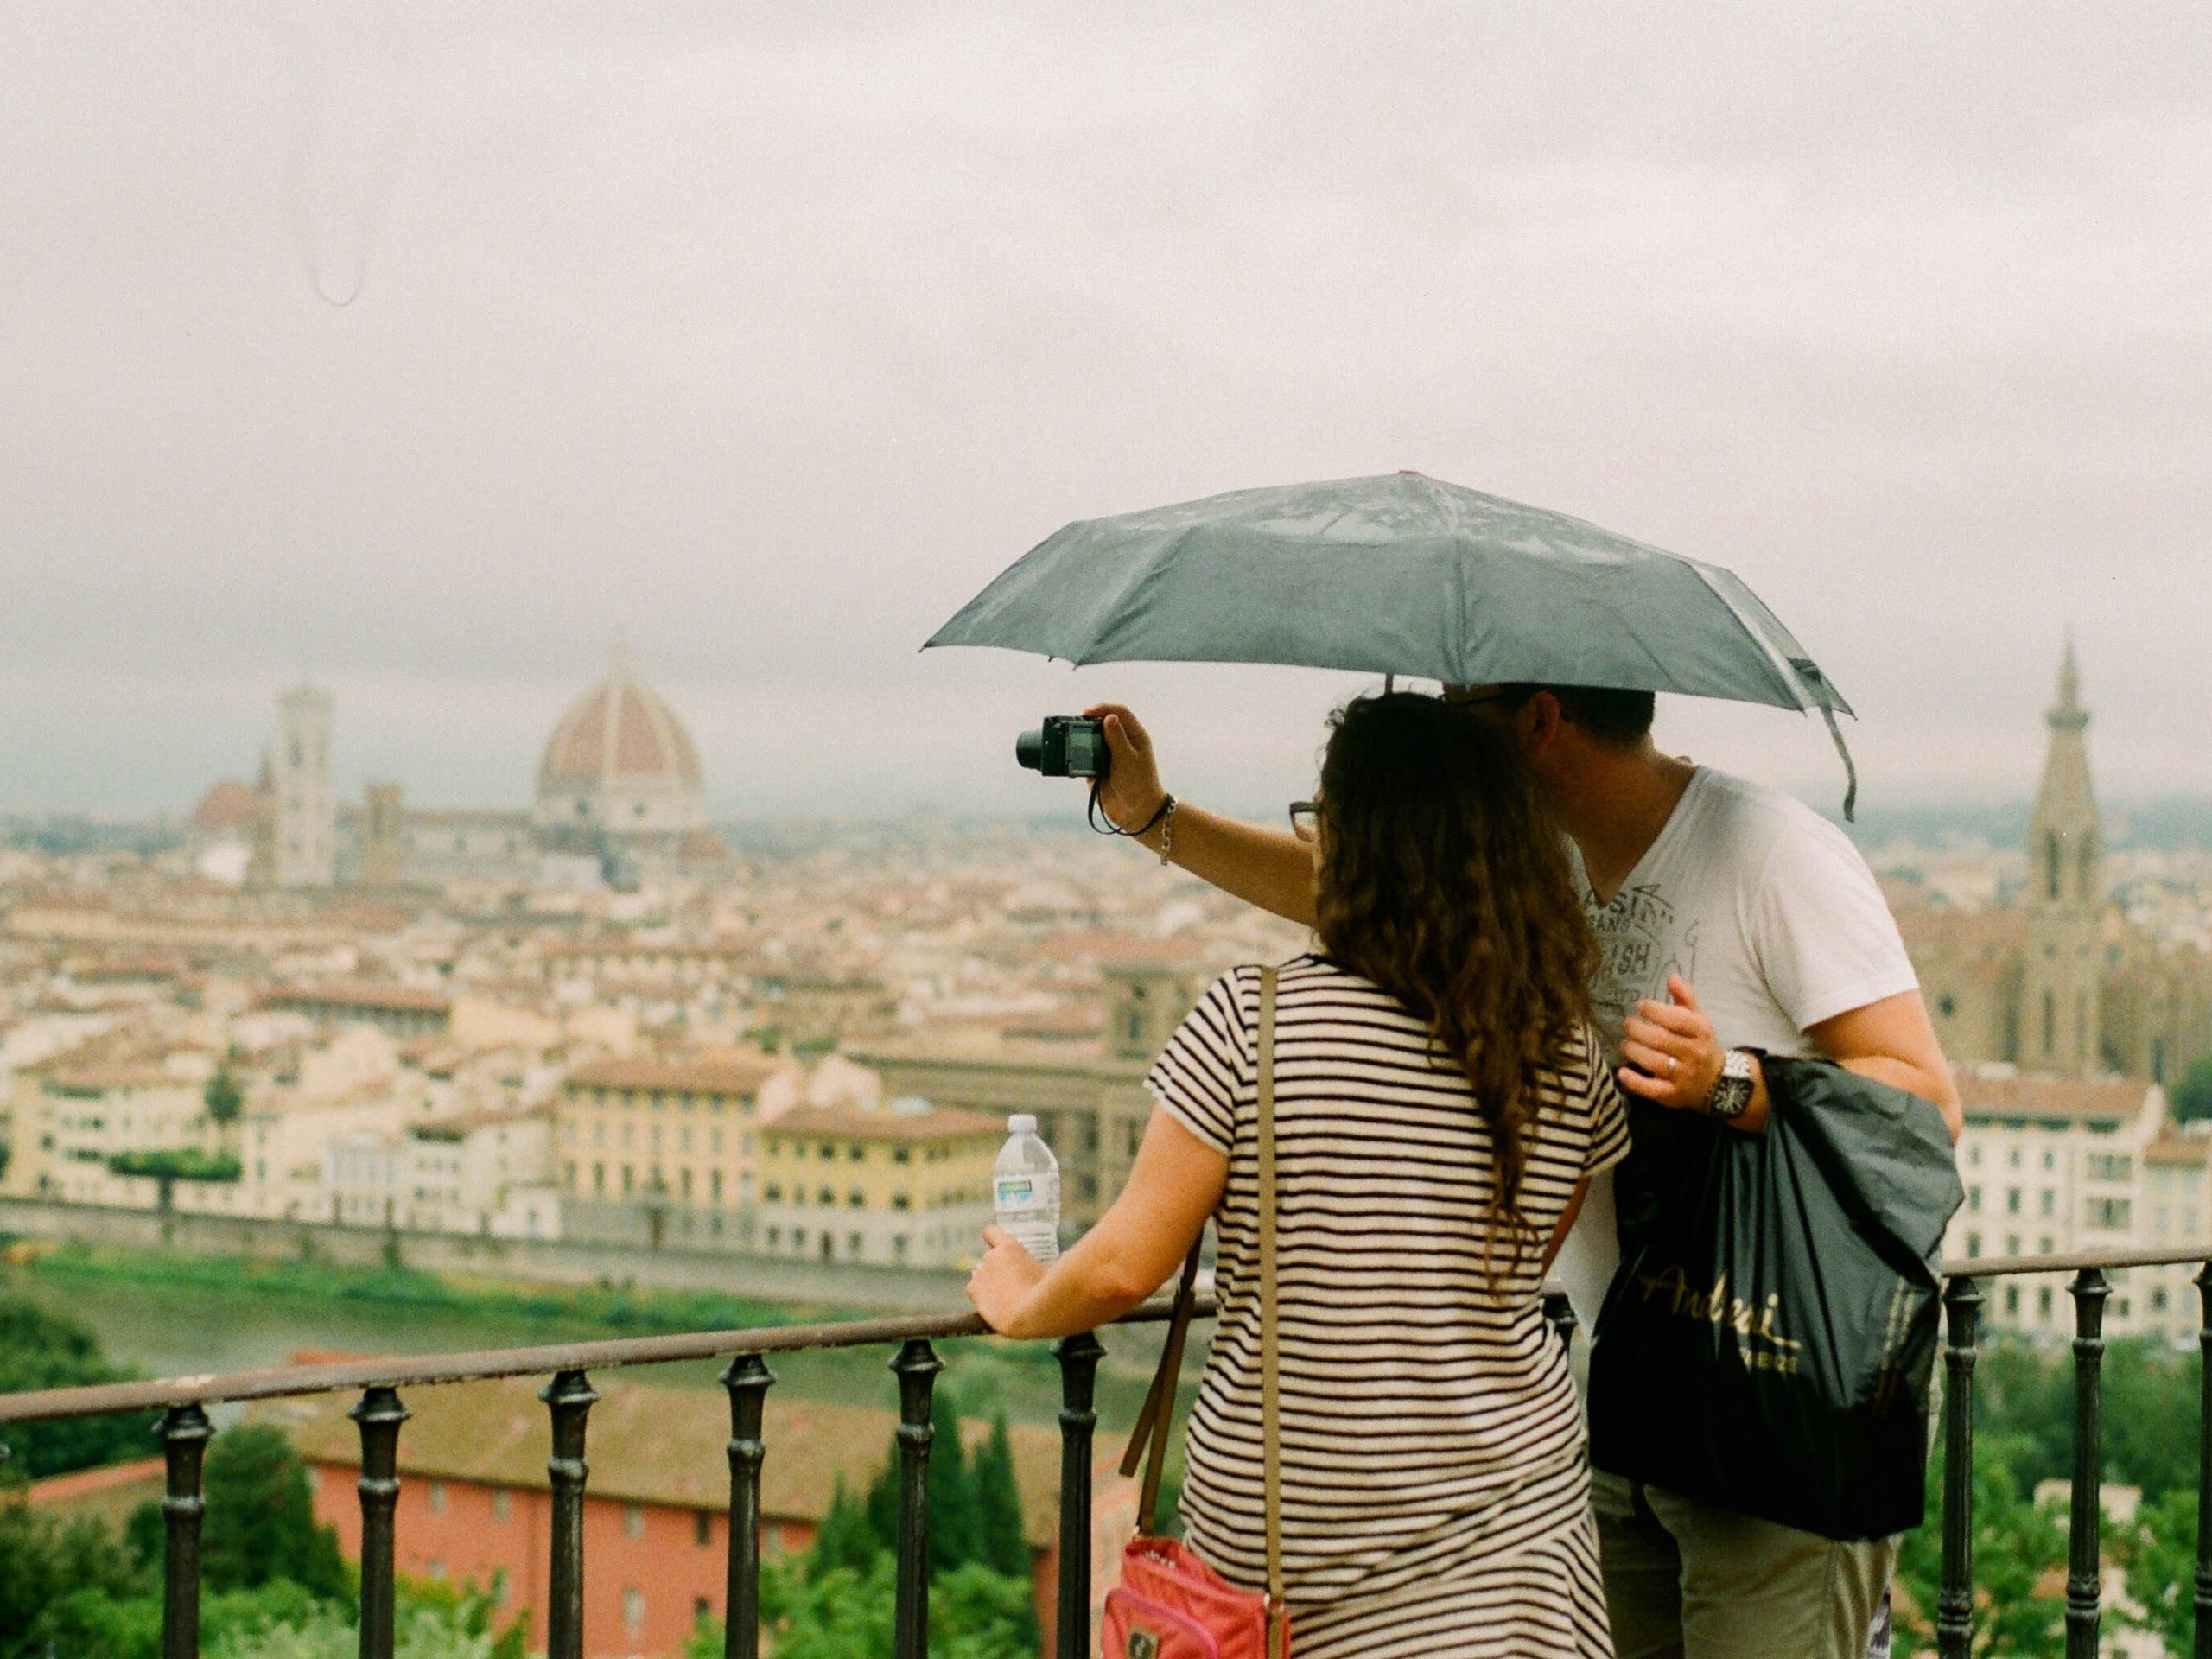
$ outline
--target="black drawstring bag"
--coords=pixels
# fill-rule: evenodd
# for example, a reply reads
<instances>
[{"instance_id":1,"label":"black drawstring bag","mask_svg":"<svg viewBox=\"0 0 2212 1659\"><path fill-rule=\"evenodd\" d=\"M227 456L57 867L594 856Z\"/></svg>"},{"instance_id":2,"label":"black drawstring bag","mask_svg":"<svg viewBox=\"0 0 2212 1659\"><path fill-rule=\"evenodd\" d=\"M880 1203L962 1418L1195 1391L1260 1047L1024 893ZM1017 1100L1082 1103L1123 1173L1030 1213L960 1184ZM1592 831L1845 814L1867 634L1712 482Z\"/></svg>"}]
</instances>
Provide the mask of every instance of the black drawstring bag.
<instances>
[{"instance_id":1,"label":"black drawstring bag","mask_svg":"<svg viewBox=\"0 0 2212 1659\"><path fill-rule=\"evenodd\" d=\"M1963 1196L1948 1128L1934 1103L1827 1063L1769 1058L1763 1062L1772 1110L1764 1132L1747 1135L1706 1116L1631 1103L1632 1151L1617 1176L1623 1260L1598 1319L1588 1385L1592 1462L1599 1470L1839 1541L1883 1538L1916 1527L1924 1512L1928 1397L1937 1339L1940 1240Z\"/></svg>"}]
</instances>

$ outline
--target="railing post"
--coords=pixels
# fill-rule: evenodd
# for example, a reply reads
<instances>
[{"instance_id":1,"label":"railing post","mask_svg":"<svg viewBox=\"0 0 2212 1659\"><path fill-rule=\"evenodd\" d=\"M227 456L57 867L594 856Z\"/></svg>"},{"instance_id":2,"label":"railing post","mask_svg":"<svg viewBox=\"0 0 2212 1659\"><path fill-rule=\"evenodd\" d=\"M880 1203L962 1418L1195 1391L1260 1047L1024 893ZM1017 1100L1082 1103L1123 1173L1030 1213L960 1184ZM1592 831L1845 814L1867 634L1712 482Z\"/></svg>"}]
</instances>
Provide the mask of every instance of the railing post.
<instances>
[{"instance_id":1,"label":"railing post","mask_svg":"<svg viewBox=\"0 0 2212 1659\"><path fill-rule=\"evenodd\" d=\"M2066 1614L2067 1659L2097 1659L2101 1620L2101 1366L2104 1346L2101 1330L2110 1284L2102 1270L2087 1268L2077 1274L2069 1290L2075 1300L2076 1318L2074 1450Z\"/></svg>"},{"instance_id":2,"label":"railing post","mask_svg":"<svg viewBox=\"0 0 2212 1659\"><path fill-rule=\"evenodd\" d=\"M156 1429L164 1446L167 1482L162 1506L166 1534L162 1659L196 1659L200 1650L200 1545L205 1503L201 1487L206 1446L214 1430L198 1403L168 1408Z\"/></svg>"},{"instance_id":3,"label":"railing post","mask_svg":"<svg viewBox=\"0 0 2212 1659\"><path fill-rule=\"evenodd\" d=\"M1554 1291L1546 1294L1542 1299L1543 1315L1556 1334L1563 1347L1571 1351L1574 1334L1579 1321L1571 1300L1564 1292Z\"/></svg>"},{"instance_id":4,"label":"railing post","mask_svg":"<svg viewBox=\"0 0 2212 1659\"><path fill-rule=\"evenodd\" d=\"M600 1396L582 1370L560 1371L539 1396L550 1410L552 1455L548 1465L552 1497L547 1659L583 1659L583 1493L588 1469L585 1456L587 1414Z\"/></svg>"},{"instance_id":5,"label":"railing post","mask_svg":"<svg viewBox=\"0 0 2212 1659\"><path fill-rule=\"evenodd\" d=\"M747 1354L733 1358L720 1377L729 1395L732 1430L727 1450L731 1478L725 1609L725 1659L757 1659L760 1644L760 1472L765 1453L762 1429L766 1391L777 1379L758 1354Z\"/></svg>"},{"instance_id":6,"label":"railing post","mask_svg":"<svg viewBox=\"0 0 2212 1659\"><path fill-rule=\"evenodd\" d=\"M2198 1527L2194 1590L2194 1659L2212 1659L2212 1261L2202 1266L2195 1279L2200 1299L2200 1456Z\"/></svg>"},{"instance_id":7,"label":"railing post","mask_svg":"<svg viewBox=\"0 0 2212 1659\"><path fill-rule=\"evenodd\" d=\"M1061 1368L1063 1404L1059 1414L1062 1445L1055 1649L1057 1659L1086 1659L1090 1650L1093 1433L1097 1419L1094 1407L1095 1374L1105 1350L1092 1333L1084 1333L1058 1339L1052 1347Z\"/></svg>"},{"instance_id":8,"label":"railing post","mask_svg":"<svg viewBox=\"0 0 2212 1659\"><path fill-rule=\"evenodd\" d=\"M890 1364L899 1381L901 1410L897 1438L900 1465L893 1659L926 1659L928 1643L929 1554L928 1459L933 1438L931 1408L934 1378L944 1365L926 1339L909 1338Z\"/></svg>"},{"instance_id":9,"label":"railing post","mask_svg":"<svg viewBox=\"0 0 2212 1659\"><path fill-rule=\"evenodd\" d=\"M1940 1582L1936 1603L1936 1630L1941 1659L1970 1659L1973 1637L1972 1562L1974 1530L1973 1494L1974 1374L1976 1362L1976 1322L1982 1299L1976 1280L1961 1276L1949 1281L1944 1292L1948 1339L1945 1350L1944 1458Z\"/></svg>"},{"instance_id":10,"label":"railing post","mask_svg":"<svg viewBox=\"0 0 2212 1659\"><path fill-rule=\"evenodd\" d=\"M396 1459L400 1425L411 1415L391 1387L370 1387L348 1414L359 1426L363 1462L358 1488L362 1519L359 1637L359 1659L392 1659L395 1637L395 1510L401 1484L397 1474Z\"/></svg>"}]
</instances>

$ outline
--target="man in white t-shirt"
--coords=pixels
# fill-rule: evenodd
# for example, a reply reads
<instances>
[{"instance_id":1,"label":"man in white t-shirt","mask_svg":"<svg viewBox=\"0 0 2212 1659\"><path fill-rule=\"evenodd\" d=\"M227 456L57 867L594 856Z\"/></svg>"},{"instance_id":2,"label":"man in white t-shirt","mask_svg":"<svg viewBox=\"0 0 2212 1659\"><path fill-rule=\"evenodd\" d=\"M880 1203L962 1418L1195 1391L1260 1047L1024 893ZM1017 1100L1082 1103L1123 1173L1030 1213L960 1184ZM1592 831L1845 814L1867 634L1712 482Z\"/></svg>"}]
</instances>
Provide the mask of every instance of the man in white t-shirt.
<instances>
[{"instance_id":1,"label":"man in white t-shirt","mask_svg":"<svg viewBox=\"0 0 2212 1659\"><path fill-rule=\"evenodd\" d=\"M1744 1134L1762 1132L1769 1109L1758 1054L1821 1056L1936 1102L1956 1137L1963 1122L1955 1090L1893 920L1869 869L1842 832L1792 798L1658 753L1651 740L1650 693L1495 685L1447 692L1510 731L1573 844L1603 957L1592 996L1623 1088L1666 1109L1712 1112ZM1618 1659L1861 1659L1882 1612L1896 1542L1840 1543L1596 1472L1592 1488ZM1313 920L1311 850L1295 837L1202 811L1163 790L1147 734L1125 707L1098 705L1114 761L1098 803L1116 824L1146 827L1139 840L1212 884L1293 920ZM1586 1327L1619 1259L1612 1191L1594 1189L1559 1268Z\"/></svg>"}]
</instances>

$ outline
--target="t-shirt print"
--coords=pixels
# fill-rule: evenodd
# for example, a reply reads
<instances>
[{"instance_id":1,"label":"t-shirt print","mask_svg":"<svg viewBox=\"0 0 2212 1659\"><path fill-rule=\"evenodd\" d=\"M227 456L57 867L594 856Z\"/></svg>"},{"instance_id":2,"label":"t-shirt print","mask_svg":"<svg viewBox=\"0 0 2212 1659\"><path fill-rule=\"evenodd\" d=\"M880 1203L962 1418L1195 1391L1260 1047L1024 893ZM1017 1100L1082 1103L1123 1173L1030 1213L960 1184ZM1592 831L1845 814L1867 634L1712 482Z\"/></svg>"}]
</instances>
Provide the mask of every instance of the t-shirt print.
<instances>
[{"instance_id":1,"label":"t-shirt print","mask_svg":"<svg viewBox=\"0 0 2212 1659\"><path fill-rule=\"evenodd\" d=\"M1682 926L1662 885L1654 879L1624 887L1609 905L1600 906L1586 892L1586 907L1599 946L1599 964L1591 986L1592 1003L1601 1036L1616 1064L1624 1022L1643 999L1666 1000L1668 976L1677 973L1694 986L1697 982L1697 958L1701 925L1695 918Z\"/></svg>"}]
</instances>

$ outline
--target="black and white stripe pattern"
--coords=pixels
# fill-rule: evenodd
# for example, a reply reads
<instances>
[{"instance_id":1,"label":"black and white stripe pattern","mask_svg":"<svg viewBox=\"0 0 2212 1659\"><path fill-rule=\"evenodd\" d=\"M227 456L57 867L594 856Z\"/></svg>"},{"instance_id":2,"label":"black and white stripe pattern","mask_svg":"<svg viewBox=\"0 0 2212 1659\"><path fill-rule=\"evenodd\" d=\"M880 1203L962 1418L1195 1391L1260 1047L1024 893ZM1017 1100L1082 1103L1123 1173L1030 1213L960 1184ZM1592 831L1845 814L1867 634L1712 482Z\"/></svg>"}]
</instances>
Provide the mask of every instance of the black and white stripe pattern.
<instances>
[{"instance_id":1,"label":"black and white stripe pattern","mask_svg":"<svg viewBox=\"0 0 2212 1659\"><path fill-rule=\"evenodd\" d=\"M1617 1161L1627 1148L1626 1119L1593 1035L1587 1033L1548 1083L1522 1188L1522 1208L1536 1234L1515 1262L1500 1241L1495 1287L1484 1276L1485 1214L1495 1181L1491 1143L1459 1069L1431 1058L1426 1027L1381 988L1316 957L1286 964L1278 991L1276 1086L1283 1561L1300 1659L1401 1651L1608 1654L1577 1401L1560 1346L1541 1315L1540 1250L1581 1179ZM1255 1039L1260 971L1244 967L1217 981L1171 1040L1147 1080L1163 1108L1231 1161L1217 1221L1220 1318L1192 1420L1181 1512L1190 1545L1232 1581L1256 1587L1265 1581L1257 1295ZM1540 1633L1573 1631L1565 1647Z\"/></svg>"}]
</instances>

